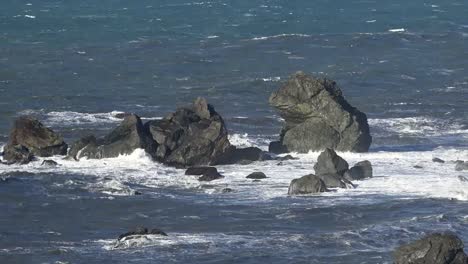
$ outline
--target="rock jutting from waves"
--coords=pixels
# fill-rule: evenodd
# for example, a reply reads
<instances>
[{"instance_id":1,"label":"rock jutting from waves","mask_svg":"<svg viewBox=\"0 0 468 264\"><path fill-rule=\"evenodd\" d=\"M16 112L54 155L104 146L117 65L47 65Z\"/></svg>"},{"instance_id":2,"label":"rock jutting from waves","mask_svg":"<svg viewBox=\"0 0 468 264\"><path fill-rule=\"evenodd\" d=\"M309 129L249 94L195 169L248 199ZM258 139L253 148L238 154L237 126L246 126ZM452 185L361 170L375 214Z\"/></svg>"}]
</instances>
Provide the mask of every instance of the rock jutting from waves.
<instances>
[{"instance_id":1,"label":"rock jutting from waves","mask_svg":"<svg viewBox=\"0 0 468 264\"><path fill-rule=\"evenodd\" d=\"M9 163L20 163L24 164L32 161L34 156L43 157L48 157L56 155L66 155L68 146L64 141L62 137L50 129L46 127L40 122L32 117L22 116L15 120L15 123L9 136L9 140L7 144L4 148L4 153L3 158Z\"/></svg>"},{"instance_id":2,"label":"rock jutting from waves","mask_svg":"<svg viewBox=\"0 0 468 264\"><path fill-rule=\"evenodd\" d=\"M348 171L349 167L348 163L335 152L334 150L327 148L318 156L316 164L314 165L314 169L317 176L322 179L328 188L344 188L353 187L353 184L342 176Z\"/></svg>"},{"instance_id":3,"label":"rock jutting from waves","mask_svg":"<svg viewBox=\"0 0 468 264\"><path fill-rule=\"evenodd\" d=\"M453 234L441 234L437 233L428 235L414 242L398 247L393 254L395 264L468 264L468 259L463 249L464 248L463 243L460 238Z\"/></svg>"},{"instance_id":4,"label":"rock jutting from waves","mask_svg":"<svg viewBox=\"0 0 468 264\"><path fill-rule=\"evenodd\" d=\"M201 176L197 179L200 181L211 181L219 179L224 178L224 176L220 174L216 168L215 167L205 166L198 166L194 167L190 167L185 171L185 175L190 175Z\"/></svg>"},{"instance_id":5,"label":"rock jutting from waves","mask_svg":"<svg viewBox=\"0 0 468 264\"><path fill-rule=\"evenodd\" d=\"M312 174L310 174L297 179L292 180L288 189L288 195L292 195L311 194L324 192L328 191L326 186L322 179Z\"/></svg>"},{"instance_id":6,"label":"rock jutting from waves","mask_svg":"<svg viewBox=\"0 0 468 264\"><path fill-rule=\"evenodd\" d=\"M458 160L457 162L456 160L455 170L458 171L468 170L468 162L466 161L462 161Z\"/></svg>"},{"instance_id":7,"label":"rock jutting from waves","mask_svg":"<svg viewBox=\"0 0 468 264\"><path fill-rule=\"evenodd\" d=\"M248 179L264 179L268 177L264 174L266 173L260 172L254 172L245 177Z\"/></svg>"},{"instance_id":8,"label":"rock jutting from waves","mask_svg":"<svg viewBox=\"0 0 468 264\"><path fill-rule=\"evenodd\" d=\"M270 104L278 110L285 123L280 134L280 141L271 142L269 151L274 153L295 152L306 153L311 150L318 151L327 148L335 149L340 151L367 152L372 140L366 115L348 103L343 96L342 92L334 81L327 79L318 79L307 75L302 72L297 72L291 76L285 84L271 95L269 100Z\"/></svg>"},{"instance_id":9,"label":"rock jutting from waves","mask_svg":"<svg viewBox=\"0 0 468 264\"><path fill-rule=\"evenodd\" d=\"M344 178L350 181L357 180L362 180L368 178L372 178L373 176L373 170L371 162L367 160L356 163L354 166L344 173Z\"/></svg>"}]
</instances>

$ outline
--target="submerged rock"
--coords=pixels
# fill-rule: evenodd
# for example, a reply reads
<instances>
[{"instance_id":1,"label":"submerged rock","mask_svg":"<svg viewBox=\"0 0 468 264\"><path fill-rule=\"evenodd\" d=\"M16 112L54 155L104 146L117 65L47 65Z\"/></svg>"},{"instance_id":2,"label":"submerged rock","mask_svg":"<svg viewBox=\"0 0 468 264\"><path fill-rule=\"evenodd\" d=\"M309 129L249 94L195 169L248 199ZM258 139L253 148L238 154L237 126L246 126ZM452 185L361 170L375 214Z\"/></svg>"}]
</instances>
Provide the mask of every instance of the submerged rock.
<instances>
[{"instance_id":1,"label":"submerged rock","mask_svg":"<svg viewBox=\"0 0 468 264\"><path fill-rule=\"evenodd\" d=\"M26 163L30 161L32 156L47 157L58 155L66 155L68 146L64 141L62 137L50 129L46 127L39 121L31 117L22 116L16 119L7 144L4 148L4 159L9 162L13 162Z\"/></svg>"},{"instance_id":2,"label":"submerged rock","mask_svg":"<svg viewBox=\"0 0 468 264\"><path fill-rule=\"evenodd\" d=\"M123 234L119 235L118 240L121 240L128 237L138 235L155 235L168 236L165 232L159 229L155 228L150 230L146 228L142 227L137 227L137 228L133 230Z\"/></svg>"},{"instance_id":3,"label":"submerged rock","mask_svg":"<svg viewBox=\"0 0 468 264\"><path fill-rule=\"evenodd\" d=\"M312 174L310 174L297 179L292 180L288 189L288 195L292 195L309 194L317 193L326 192L327 190L325 183L318 177Z\"/></svg>"},{"instance_id":4,"label":"submerged rock","mask_svg":"<svg viewBox=\"0 0 468 264\"><path fill-rule=\"evenodd\" d=\"M216 173L218 172L216 168L215 167L203 166L199 166L195 167L191 167L189 168L185 171L185 175L202 175L208 173Z\"/></svg>"},{"instance_id":5,"label":"submerged rock","mask_svg":"<svg viewBox=\"0 0 468 264\"><path fill-rule=\"evenodd\" d=\"M225 177L222 175L217 171L207 171L209 172L205 172L202 176L197 179L200 181L211 181L223 178Z\"/></svg>"},{"instance_id":6,"label":"submerged rock","mask_svg":"<svg viewBox=\"0 0 468 264\"><path fill-rule=\"evenodd\" d=\"M445 163L445 161L439 158L436 157L432 159L433 162L438 163Z\"/></svg>"},{"instance_id":7,"label":"submerged rock","mask_svg":"<svg viewBox=\"0 0 468 264\"><path fill-rule=\"evenodd\" d=\"M344 178L351 181L354 180L362 180L366 178L372 178L373 176L373 170L371 162L367 160L356 163L351 169L350 169L344 173Z\"/></svg>"},{"instance_id":8,"label":"submerged rock","mask_svg":"<svg viewBox=\"0 0 468 264\"><path fill-rule=\"evenodd\" d=\"M457 171L468 170L468 162L461 161L457 161L456 163L455 170Z\"/></svg>"},{"instance_id":9,"label":"submerged rock","mask_svg":"<svg viewBox=\"0 0 468 264\"><path fill-rule=\"evenodd\" d=\"M45 166L58 166L58 163L52 160L43 160L42 164L40 165Z\"/></svg>"},{"instance_id":10,"label":"submerged rock","mask_svg":"<svg viewBox=\"0 0 468 264\"><path fill-rule=\"evenodd\" d=\"M246 177L246 178L251 179L264 179L268 177L262 172L254 172L252 173L247 176Z\"/></svg>"},{"instance_id":11,"label":"submerged rock","mask_svg":"<svg viewBox=\"0 0 468 264\"><path fill-rule=\"evenodd\" d=\"M302 72L298 72L290 77L286 84L271 95L269 101L271 105L277 108L286 123L281 132L279 142L271 142L270 151L276 153L297 151L296 152L306 153L310 150L322 150L326 148L336 149L342 151L367 152L372 141L366 115L350 105L344 98L341 91L334 81L326 79L318 79L308 76Z\"/></svg>"},{"instance_id":12,"label":"submerged rock","mask_svg":"<svg viewBox=\"0 0 468 264\"><path fill-rule=\"evenodd\" d=\"M139 116L133 114L126 116L120 125L103 138L97 139L93 136L87 136L74 143L69 152L69 156L78 160L83 157L91 159L112 158L121 155L127 155L132 153L137 149L145 149L145 151L151 155L155 155L157 145L153 140L149 132L145 129Z\"/></svg>"},{"instance_id":13,"label":"submerged rock","mask_svg":"<svg viewBox=\"0 0 468 264\"><path fill-rule=\"evenodd\" d=\"M214 110L213 106L207 104L206 100L202 98L197 98L191 107L180 108L161 120L151 121L146 124L153 138L158 143L158 148L156 154L156 158L160 161L166 164L178 167L213 164L223 154L227 151L230 146L227 129L221 116Z\"/></svg>"},{"instance_id":14,"label":"submerged rock","mask_svg":"<svg viewBox=\"0 0 468 264\"><path fill-rule=\"evenodd\" d=\"M239 148L232 146L226 150L226 152L219 156L215 163L220 165L227 164L249 164L253 162L258 161L271 160L270 156L260 149L256 147Z\"/></svg>"},{"instance_id":15,"label":"submerged rock","mask_svg":"<svg viewBox=\"0 0 468 264\"><path fill-rule=\"evenodd\" d=\"M437 233L426 236L421 239L406 245L401 246L394 251L393 255L395 264L464 264L468 263L467 257L463 250L463 243L456 235L450 234L439 234Z\"/></svg>"}]
</instances>

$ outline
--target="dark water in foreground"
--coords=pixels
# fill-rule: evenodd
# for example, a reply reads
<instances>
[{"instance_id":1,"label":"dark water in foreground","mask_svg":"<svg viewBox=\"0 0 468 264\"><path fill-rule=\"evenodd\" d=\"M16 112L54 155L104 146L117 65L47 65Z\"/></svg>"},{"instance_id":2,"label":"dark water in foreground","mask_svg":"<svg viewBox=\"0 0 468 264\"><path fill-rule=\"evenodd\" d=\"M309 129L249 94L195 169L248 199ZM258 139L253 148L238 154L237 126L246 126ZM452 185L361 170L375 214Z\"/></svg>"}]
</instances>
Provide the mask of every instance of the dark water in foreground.
<instances>
[{"instance_id":1,"label":"dark water in foreground","mask_svg":"<svg viewBox=\"0 0 468 264\"><path fill-rule=\"evenodd\" d=\"M11 123L20 114L31 114L61 133L69 143L87 132L105 134L120 121L113 116L118 112L136 112L146 119L161 117L198 96L205 96L225 118L234 145L266 147L269 140L277 137L281 122L276 112L268 106L268 96L293 72L299 70L336 79L350 103L368 114L374 140L371 152L366 154L341 153L350 164L367 158L374 164L375 178L357 183L359 188L310 197L286 197L288 184L293 179L311 172L318 153L309 153L279 166L271 161L242 166L224 166L219 168L226 178L207 184L201 184L181 171L153 163L141 152L110 160L70 162L54 158L62 165L56 168L42 167L39 161L26 166L0 166L0 263L373 263L391 263L390 253L396 246L432 231L447 230L455 232L468 244L468 184L458 179L468 173L454 171L454 159L468 160L468 4L464 1L279 1L122 1L18 1L6 0L0 11L0 142L5 144ZM154 238L126 248L114 248L115 237L138 225L161 228L169 234L169 238ZM270 177L260 182L246 181L245 176L259 169ZM446 160L445 165L431 162L433 156ZM221 192L226 187L234 189L232 193Z\"/></svg>"}]
</instances>

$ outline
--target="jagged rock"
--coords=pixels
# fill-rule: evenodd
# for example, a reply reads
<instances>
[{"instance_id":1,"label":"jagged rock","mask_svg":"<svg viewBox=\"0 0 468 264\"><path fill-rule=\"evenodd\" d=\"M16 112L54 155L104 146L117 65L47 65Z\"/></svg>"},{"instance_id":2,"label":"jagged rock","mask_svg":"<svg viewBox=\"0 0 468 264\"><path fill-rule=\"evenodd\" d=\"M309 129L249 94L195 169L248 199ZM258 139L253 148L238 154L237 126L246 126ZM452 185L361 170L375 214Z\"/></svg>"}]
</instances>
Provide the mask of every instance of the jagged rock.
<instances>
[{"instance_id":1,"label":"jagged rock","mask_svg":"<svg viewBox=\"0 0 468 264\"><path fill-rule=\"evenodd\" d=\"M280 135L280 142L275 142L270 145L270 151L275 153L295 151L305 153L311 150L315 151L330 148L342 151L367 152L372 141L366 115L350 105L344 98L341 91L334 81L326 79L318 79L308 76L302 72L298 72L290 77L286 84L271 95L269 100L270 104L279 110L281 116L285 119L286 123Z\"/></svg>"},{"instance_id":2,"label":"jagged rock","mask_svg":"<svg viewBox=\"0 0 468 264\"><path fill-rule=\"evenodd\" d=\"M344 178L350 181L355 180L361 180L367 178L372 178L373 176L373 172L372 165L370 161L365 160L357 163L350 169L344 173Z\"/></svg>"},{"instance_id":3,"label":"jagged rock","mask_svg":"<svg viewBox=\"0 0 468 264\"><path fill-rule=\"evenodd\" d=\"M438 233L426 236L421 239L406 245L401 246L394 251L393 255L395 264L467 264L468 262L467 257L463 250L463 243L456 235L450 234L436 234Z\"/></svg>"},{"instance_id":4,"label":"jagged rock","mask_svg":"<svg viewBox=\"0 0 468 264\"><path fill-rule=\"evenodd\" d=\"M215 167L203 166L199 166L195 167L191 167L189 168L185 171L185 175L201 175L209 173L216 173L218 172L216 168Z\"/></svg>"},{"instance_id":5,"label":"jagged rock","mask_svg":"<svg viewBox=\"0 0 468 264\"><path fill-rule=\"evenodd\" d=\"M432 159L433 162L438 163L445 163L445 161L439 158L436 157Z\"/></svg>"},{"instance_id":6,"label":"jagged rock","mask_svg":"<svg viewBox=\"0 0 468 264\"><path fill-rule=\"evenodd\" d=\"M22 116L16 119L7 144L4 148L4 159L10 162L26 163L30 161L30 155L42 157L49 157L55 155L65 155L67 151L68 146L63 140L63 138L37 120L31 117Z\"/></svg>"},{"instance_id":7,"label":"jagged rock","mask_svg":"<svg viewBox=\"0 0 468 264\"><path fill-rule=\"evenodd\" d=\"M214 164L217 159L229 149L230 145L228 138L228 133L222 118L214 109L211 105L207 104L206 100L202 98L197 98L192 106L177 109L176 112L169 115L161 120L151 121L146 124L153 138L159 144L155 158L166 164L178 167L184 167L198 165Z\"/></svg>"},{"instance_id":8,"label":"jagged rock","mask_svg":"<svg viewBox=\"0 0 468 264\"><path fill-rule=\"evenodd\" d=\"M457 171L468 170L468 162L460 161L456 161L456 163L455 170Z\"/></svg>"},{"instance_id":9,"label":"jagged rock","mask_svg":"<svg viewBox=\"0 0 468 264\"><path fill-rule=\"evenodd\" d=\"M292 180L289 187L288 191L288 195L295 195L306 194L319 193L328 191L324 182L318 177L312 174L310 174L297 179Z\"/></svg>"},{"instance_id":10,"label":"jagged rock","mask_svg":"<svg viewBox=\"0 0 468 264\"><path fill-rule=\"evenodd\" d=\"M88 136L81 139L74 143L69 152L69 156L78 160L83 157L91 159L96 159L117 157L120 155L130 154L137 149L145 149L145 151L151 155L155 155L157 146L149 133L143 125L141 119L136 115L132 114L125 117L122 123L109 134L103 138L97 139L93 136Z\"/></svg>"},{"instance_id":11,"label":"jagged rock","mask_svg":"<svg viewBox=\"0 0 468 264\"><path fill-rule=\"evenodd\" d=\"M155 235L168 236L165 232L161 230L156 228L149 230L147 228L141 227L137 227L136 229L123 234L119 235L118 240L121 240L128 237L138 235Z\"/></svg>"},{"instance_id":12,"label":"jagged rock","mask_svg":"<svg viewBox=\"0 0 468 264\"><path fill-rule=\"evenodd\" d=\"M334 150L327 148L318 156L317 162L314 166L315 172L317 175L326 174L335 174L342 175L348 170L349 166L347 162L342 158L336 154Z\"/></svg>"},{"instance_id":13,"label":"jagged rock","mask_svg":"<svg viewBox=\"0 0 468 264\"><path fill-rule=\"evenodd\" d=\"M42 164L40 165L45 166L58 166L58 163L52 160L43 160Z\"/></svg>"},{"instance_id":14,"label":"jagged rock","mask_svg":"<svg viewBox=\"0 0 468 264\"><path fill-rule=\"evenodd\" d=\"M251 179L264 179L268 177L262 172L254 172L252 173L247 176L246 177L246 178Z\"/></svg>"}]
</instances>

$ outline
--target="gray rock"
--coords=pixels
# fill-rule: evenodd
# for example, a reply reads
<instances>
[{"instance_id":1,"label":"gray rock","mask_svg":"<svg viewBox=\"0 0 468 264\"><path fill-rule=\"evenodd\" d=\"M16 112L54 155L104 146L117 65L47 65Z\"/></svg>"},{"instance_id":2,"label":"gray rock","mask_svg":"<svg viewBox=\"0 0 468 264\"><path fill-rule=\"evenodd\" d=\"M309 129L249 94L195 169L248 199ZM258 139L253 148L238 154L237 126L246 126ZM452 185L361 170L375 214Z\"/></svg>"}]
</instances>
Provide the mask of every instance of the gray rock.
<instances>
[{"instance_id":1,"label":"gray rock","mask_svg":"<svg viewBox=\"0 0 468 264\"><path fill-rule=\"evenodd\" d=\"M218 172L216 168L215 167L203 166L198 166L196 167L191 167L186 170L185 175L200 175L212 173L216 173Z\"/></svg>"},{"instance_id":2,"label":"gray rock","mask_svg":"<svg viewBox=\"0 0 468 264\"><path fill-rule=\"evenodd\" d=\"M295 151L304 153L310 150L321 150L328 148L344 151L367 152L372 141L366 115L350 105L344 98L341 91L334 81L326 79L318 79L308 76L302 72L298 72L290 77L286 84L270 96L270 104L279 110L281 116L285 119L286 123L282 130L280 137L280 142L275 142L270 145L270 152L278 153Z\"/></svg>"},{"instance_id":3,"label":"gray rock","mask_svg":"<svg viewBox=\"0 0 468 264\"><path fill-rule=\"evenodd\" d=\"M55 167L53 166L58 166L58 163L52 160L43 160L42 164L40 165L45 166L50 166Z\"/></svg>"},{"instance_id":4,"label":"gray rock","mask_svg":"<svg viewBox=\"0 0 468 264\"><path fill-rule=\"evenodd\" d=\"M337 174L342 176L348 169L349 167L348 163L344 159L337 155L335 151L331 149L327 148L318 156L317 162L314 166L315 172L317 175L328 174Z\"/></svg>"},{"instance_id":5,"label":"gray rock","mask_svg":"<svg viewBox=\"0 0 468 264\"><path fill-rule=\"evenodd\" d=\"M155 155L157 146L156 144L147 130L143 125L141 119L136 115L132 114L126 116L120 125L109 134L101 139L97 139L93 136L88 136L81 139L74 143L70 150L69 155L77 160L83 157L91 159L96 159L117 157L120 155L130 154L139 148L144 149L148 153L153 156Z\"/></svg>"},{"instance_id":6,"label":"gray rock","mask_svg":"<svg viewBox=\"0 0 468 264\"><path fill-rule=\"evenodd\" d=\"M254 172L252 173L247 176L246 177L246 178L251 179L264 179L268 177L262 172Z\"/></svg>"},{"instance_id":7,"label":"gray rock","mask_svg":"<svg viewBox=\"0 0 468 264\"><path fill-rule=\"evenodd\" d=\"M231 146L227 151L218 157L214 163L219 165L226 164L249 164L255 161L260 161L269 160L273 159L270 156L260 149L256 147L238 148Z\"/></svg>"},{"instance_id":8,"label":"gray rock","mask_svg":"<svg viewBox=\"0 0 468 264\"><path fill-rule=\"evenodd\" d=\"M463 243L456 235L450 234L431 234L421 239L406 245L401 246L394 251L393 255L395 264L467 264L468 262L467 257L463 250Z\"/></svg>"},{"instance_id":9,"label":"gray rock","mask_svg":"<svg viewBox=\"0 0 468 264\"><path fill-rule=\"evenodd\" d=\"M457 171L468 170L468 162L461 161L457 161L456 163L455 170Z\"/></svg>"},{"instance_id":10,"label":"gray rock","mask_svg":"<svg viewBox=\"0 0 468 264\"><path fill-rule=\"evenodd\" d=\"M211 181L219 179L224 178L224 176L220 174L220 173L216 171L217 172L211 171L209 171L205 173L200 177L197 179L200 181Z\"/></svg>"},{"instance_id":11,"label":"gray rock","mask_svg":"<svg viewBox=\"0 0 468 264\"><path fill-rule=\"evenodd\" d=\"M327 190L325 183L318 177L312 174L310 174L297 179L292 180L289 187L288 191L288 195L292 195L309 194L317 193L326 192Z\"/></svg>"},{"instance_id":12,"label":"gray rock","mask_svg":"<svg viewBox=\"0 0 468 264\"><path fill-rule=\"evenodd\" d=\"M275 154L279 154L288 152L288 150L286 146L281 143L283 142L277 141L272 141L274 142L270 142L269 146L269 150L268 151Z\"/></svg>"},{"instance_id":13,"label":"gray rock","mask_svg":"<svg viewBox=\"0 0 468 264\"><path fill-rule=\"evenodd\" d=\"M136 229L123 234L119 235L118 240L121 240L125 238L130 236L141 235L155 235L168 236L165 232L161 230L156 228L149 230L147 228L141 227L137 227Z\"/></svg>"},{"instance_id":14,"label":"gray rock","mask_svg":"<svg viewBox=\"0 0 468 264\"><path fill-rule=\"evenodd\" d=\"M228 137L228 133L222 118L214 109L211 105L207 104L205 99L198 98L192 106L178 109L173 113L161 120L151 121L146 124L153 138L158 144L156 155L156 159L170 166L183 167L201 165L215 164L219 157L225 153L230 147Z\"/></svg>"},{"instance_id":15,"label":"gray rock","mask_svg":"<svg viewBox=\"0 0 468 264\"><path fill-rule=\"evenodd\" d=\"M439 158L436 157L432 159L433 162L438 163L445 163L445 161Z\"/></svg>"},{"instance_id":16,"label":"gray rock","mask_svg":"<svg viewBox=\"0 0 468 264\"><path fill-rule=\"evenodd\" d=\"M319 174L321 175L317 175L325 184L327 188L354 188L354 185L350 181L346 179L342 176L338 174Z\"/></svg>"},{"instance_id":17,"label":"gray rock","mask_svg":"<svg viewBox=\"0 0 468 264\"><path fill-rule=\"evenodd\" d=\"M370 161L365 160L357 163L350 169L344 173L344 178L350 181L355 180L362 180L366 178L372 178L373 176L373 172L372 165Z\"/></svg>"},{"instance_id":18,"label":"gray rock","mask_svg":"<svg viewBox=\"0 0 468 264\"><path fill-rule=\"evenodd\" d=\"M34 156L45 157L49 157L55 155L66 155L68 146L63 140L63 138L50 129L42 125L42 123L35 119L30 117L22 116L17 119L10 134L8 142L4 149L4 159L9 162L27 163L29 158L27 152Z\"/></svg>"}]
</instances>

